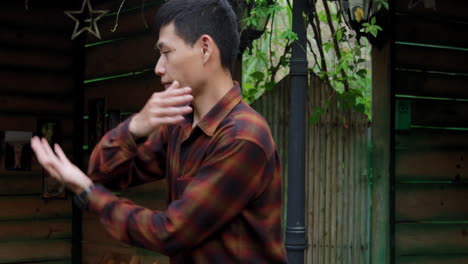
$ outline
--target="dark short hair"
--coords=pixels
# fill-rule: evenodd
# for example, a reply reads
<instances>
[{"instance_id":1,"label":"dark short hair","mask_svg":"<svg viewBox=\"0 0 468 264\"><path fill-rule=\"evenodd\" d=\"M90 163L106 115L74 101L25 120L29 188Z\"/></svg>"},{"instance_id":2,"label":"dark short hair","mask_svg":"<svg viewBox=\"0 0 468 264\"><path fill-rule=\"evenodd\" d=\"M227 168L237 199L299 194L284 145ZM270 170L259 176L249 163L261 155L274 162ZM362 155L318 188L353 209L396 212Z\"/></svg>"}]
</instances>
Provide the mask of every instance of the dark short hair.
<instances>
[{"instance_id":1,"label":"dark short hair","mask_svg":"<svg viewBox=\"0 0 468 264\"><path fill-rule=\"evenodd\" d=\"M184 40L187 44L192 45L204 34L209 35L215 42L220 51L221 65L225 68L231 70L237 56L239 45L239 33L237 17L228 0L168 0L157 12L155 20L155 30L158 35L162 27L174 22L176 34Z\"/></svg>"}]
</instances>

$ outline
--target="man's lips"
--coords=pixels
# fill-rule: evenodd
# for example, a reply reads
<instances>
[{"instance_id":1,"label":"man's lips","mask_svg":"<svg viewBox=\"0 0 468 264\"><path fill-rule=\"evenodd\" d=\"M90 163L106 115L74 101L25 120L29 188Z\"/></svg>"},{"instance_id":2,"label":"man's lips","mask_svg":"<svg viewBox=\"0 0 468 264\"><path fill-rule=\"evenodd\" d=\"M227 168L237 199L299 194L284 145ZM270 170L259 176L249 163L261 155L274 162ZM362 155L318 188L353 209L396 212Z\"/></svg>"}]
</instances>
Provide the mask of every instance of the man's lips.
<instances>
[{"instance_id":1,"label":"man's lips","mask_svg":"<svg viewBox=\"0 0 468 264\"><path fill-rule=\"evenodd\" d=\"M172 84L172 82L163 82L162 84L164 88L164 89L168 89Z\"/></svg>"}]
</instances>

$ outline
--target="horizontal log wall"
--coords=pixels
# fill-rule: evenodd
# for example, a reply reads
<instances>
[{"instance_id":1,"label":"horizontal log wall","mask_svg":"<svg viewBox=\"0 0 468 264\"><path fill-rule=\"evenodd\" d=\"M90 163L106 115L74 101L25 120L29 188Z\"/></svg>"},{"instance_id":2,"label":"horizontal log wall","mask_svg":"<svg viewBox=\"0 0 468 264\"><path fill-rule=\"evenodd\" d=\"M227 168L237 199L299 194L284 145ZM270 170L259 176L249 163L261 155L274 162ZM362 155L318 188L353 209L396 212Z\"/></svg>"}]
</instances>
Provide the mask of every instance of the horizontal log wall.
<instances>
[{"instance_id":1,"label":"horizontal log wall","mask_svg":"<svg viewBox=\"0 0 468 264\"><path fill-rule=\"evenodd\" d=\"M23 1L3 1L0 15L0 131L28 131L37 134L37 120L42 119L54 119L58 121L61 135L61 144L68 155L73 158L73 134L75 130L73 118L73 100L72 96L76 81L73 71L75 64L74 45L70 38L74 25L63 13L65 5L58 2L53 3L49 2L50 6L42 6L32 3L27 11ZM71 199L46 200L42 198L42 171L34 157L32 157L32 169L28 171L14 171L5 169L5 146L2 140L0 159L0 263L71 263L72 214Z\"/></svg>"},{"instance_id":2,"label":"horizontal log wall","mask_svg":"<svg viewBox=\"0 0 468 264\"><path fill-rule=\"evenodd\" d=\"M395 102L406 104L410 123L407 129L396 130L394 135L394 195L395 199L394 224L394 263L414 264L418 263L443 264L468 263L468 212L466 205L468 201L468 173L467 168L468 150L468 121L466 117L468 112L468 53L467 22L468 2L461 0L435 1L435 8L426 8L423 3L413 6L415 1L395 1L395 39L393 79L393 91ZM400 109L396 108L396 120L406 113Z\"/></svg>"}]
</instances>

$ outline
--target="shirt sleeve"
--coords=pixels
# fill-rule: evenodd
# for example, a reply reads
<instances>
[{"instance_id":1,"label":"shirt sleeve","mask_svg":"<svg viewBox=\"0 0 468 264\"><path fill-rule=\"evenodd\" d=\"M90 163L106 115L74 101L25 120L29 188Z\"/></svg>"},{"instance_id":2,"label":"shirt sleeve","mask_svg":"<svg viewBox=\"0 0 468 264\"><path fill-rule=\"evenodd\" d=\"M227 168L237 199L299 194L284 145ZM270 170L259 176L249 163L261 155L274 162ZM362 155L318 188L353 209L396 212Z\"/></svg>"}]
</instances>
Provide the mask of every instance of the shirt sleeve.
<instances>
[{"instance_id":1,"label":"shirt sleeve","mask_svg":"<svg viewBox=\"0 0 468 264\"><path fill-rule=\"evenodd\" d=\"M132 245L147 248L170 256L176 254L181 250L188 249L196 245L218 230L242 211L250 201L257 197L267 183L265 171L269 171L268 166L274 166L261 148L254 143L244 140L233 140L232 142L216 149L187 186L180 199L169 204L167 211L163 212L150 210L137 205L127 199L120 199L102 187L94 188L88 196L89 208L100 216L101 221L107 230L114 238Z\"/></svg>"},{"instance_id":2,"label":"shirt sleeve","mask_svg":"<svg viewBox=\"0 0 468 264\"><path fill-rule=\"evenodd\" d=\"M116 128L108 132L95 147L92 153L89 161L88 172L89 177L95 182L100 183L112 188L120 189L160 179L164 177L167 148L168 130L167 126L162 126L151 134L148 138L143 139L141 144L136 143L128 128L131 117Z\"/></svg>"}]
</instances>

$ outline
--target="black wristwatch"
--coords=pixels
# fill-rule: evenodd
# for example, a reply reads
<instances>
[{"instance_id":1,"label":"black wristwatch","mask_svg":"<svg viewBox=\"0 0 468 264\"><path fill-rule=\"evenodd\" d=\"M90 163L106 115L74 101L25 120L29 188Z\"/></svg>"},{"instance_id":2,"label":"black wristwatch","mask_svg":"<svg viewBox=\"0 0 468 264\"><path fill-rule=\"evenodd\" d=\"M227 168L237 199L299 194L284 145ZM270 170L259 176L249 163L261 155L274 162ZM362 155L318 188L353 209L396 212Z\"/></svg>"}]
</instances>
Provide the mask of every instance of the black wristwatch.
<instances>
[{"instance_id":1,"label":"black wristwatch","mask_svg":"<svg viewBox=\"0 0 468 264\"><path fill-rule=\"evenodd\" d=\"M82 210L87 210L88 208L88 198L87 200L88 195L94 187L94 185L91 185L82 192L79 194L75 194L73 198L73 202L74 202L76 206Z\"/></svg>"}]
</instances>

